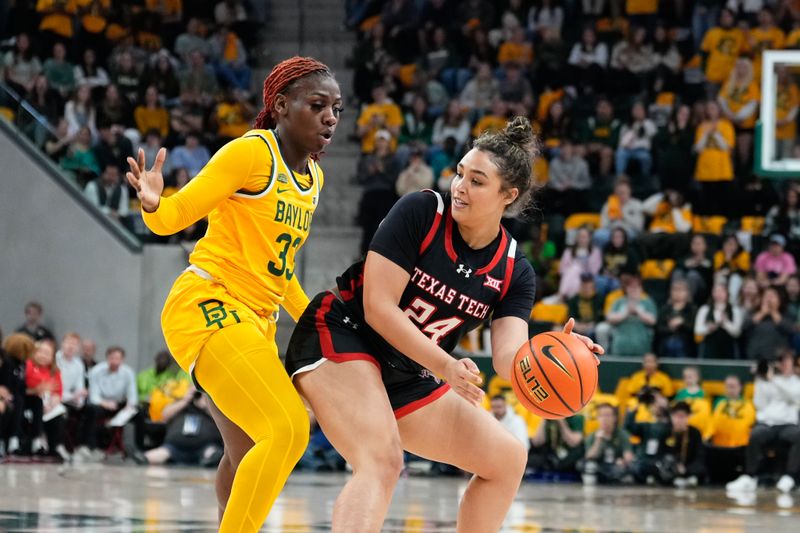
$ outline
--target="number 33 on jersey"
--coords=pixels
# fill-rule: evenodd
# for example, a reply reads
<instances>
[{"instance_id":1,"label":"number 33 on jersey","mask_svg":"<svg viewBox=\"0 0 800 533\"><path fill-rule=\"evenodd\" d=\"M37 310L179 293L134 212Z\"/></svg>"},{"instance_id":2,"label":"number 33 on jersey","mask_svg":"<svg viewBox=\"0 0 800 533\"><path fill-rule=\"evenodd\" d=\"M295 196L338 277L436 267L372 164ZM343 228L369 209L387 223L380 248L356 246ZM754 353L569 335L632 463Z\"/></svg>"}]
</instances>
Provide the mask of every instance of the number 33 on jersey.
<instances>
[{"instance_id":1,"label":"number 33 on jersey","mask_svg":"<svg viewBox=\"0 0 800 533\"><path fill-rule=\"evenodd\" d=\"M322 179L322 173L314 160L309 160L307 175L300 175L289 169L283 159L276 136L271 129L262 133L253 133L263 140L269 150L272 162L269 180L260 191L239 190L234 196L241 199L245 202L257 200L263 200L257 210L264 217L263 226L267 255L266 268L271 276L291 280L294 274L295 253L307 238L313 214L318 202Z\"/></svg>"},{"instance_id":2,"label":"number 33 on jersey","mask_svg":"<svg viewBox=\"0 0 800 533\"><path fill-rule=\"evenodd\" d=\"M227 290L253 307L271 311L276 310L294 276L295 254L306 239L323 184L323 174L316 162L309 158L306 175L293 172L284 161L276 135L272 130L253 130L233 143L243 159L250 158L254 161L248 178L238 190L209 214L209 232L198 243L189 260L192 264L206 271L225 286Z\"/></svg>"}]
</instances>

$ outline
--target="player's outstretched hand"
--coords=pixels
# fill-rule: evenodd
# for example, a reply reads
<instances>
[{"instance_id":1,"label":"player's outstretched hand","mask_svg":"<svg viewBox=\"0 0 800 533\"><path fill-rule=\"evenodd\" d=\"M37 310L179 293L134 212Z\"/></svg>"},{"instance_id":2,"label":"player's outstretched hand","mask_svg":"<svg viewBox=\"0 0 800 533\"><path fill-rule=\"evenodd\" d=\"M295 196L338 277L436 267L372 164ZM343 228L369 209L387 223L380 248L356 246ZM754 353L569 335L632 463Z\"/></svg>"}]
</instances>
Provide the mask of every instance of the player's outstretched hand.
<instances>
[{"instance_id":1,"label":"player's outstretched hand","mask_svg":"<svg viewBox=\"0 0 800 533\"><path fill-rule=\"evenodd\" d=\"M135 190L143 208L147 212L154 212L159 206L161 194L164 188L164 181L162 173L162 168L166 158L166 148L159 149L152 167L148 172L145 167L145 155L143 149L140 148L137 155L137 160L131 157L126 158L130 166L130 171L126 173L127 180Z\"/></svg>"},{"instance_id":2,"label":"player's outstretched hand","mask_svg":"<svg viewBox=\"0 0 800 533\"><path fill-rule=\"evenodd\" d=\"M477 366L471 359L466 358L461 360L452 359L447 365L444 372L444 378L454 391L475 406L479 406L483 398L484 391L478 387L482 382L479 370Z\"/></svg>"},{"instance_id":3,"label":"player's outstretched hand","mask_svg":"<svg viewBox=\"0 0 800 533\"><path fill-rule=\"evenodd\" d=\"M564 326L562 331L563 333L573 335L583 342L595 355L603 355L605 352L604 348L599 344L595 343L592 339L586 336L573 332L575 321L571 316Z\"/></svg>"}]
</instances>

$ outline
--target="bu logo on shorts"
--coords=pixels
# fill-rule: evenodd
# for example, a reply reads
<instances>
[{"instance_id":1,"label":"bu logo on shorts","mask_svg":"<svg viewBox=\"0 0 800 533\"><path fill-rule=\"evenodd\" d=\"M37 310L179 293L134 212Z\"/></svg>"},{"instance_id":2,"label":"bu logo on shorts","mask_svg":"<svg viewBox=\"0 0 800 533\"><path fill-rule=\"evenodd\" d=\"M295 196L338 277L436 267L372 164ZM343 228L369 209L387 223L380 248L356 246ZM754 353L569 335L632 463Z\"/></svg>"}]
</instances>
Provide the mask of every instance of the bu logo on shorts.
<instances>
[{"instance_id":1,"label":"bu logo on shorts","mask_svg":"<svg viewBox=\"0 0 800 533\"><path fill-rule=\"evenodd\" d=\"M466 268L464 264L459 264L459 266L456 273L463 274L465 278L469 278L472 272L472 268Z\"/></svg>"},{"instance_id":2,"label":"bu logo on shorts","mask_svg":"<svg viewBox=\"0 0 800 533\"><path fill-rule=\"evenodd\" d=\"M224 308L222 301L211 299L198 304L202 311L206 320L206 327L211 327L215 325L222 330L223 326L223 322L227 319L229 314L235 319L236 323L241 322L235 309L229 311Z\"/></svg>"}]
</instances>

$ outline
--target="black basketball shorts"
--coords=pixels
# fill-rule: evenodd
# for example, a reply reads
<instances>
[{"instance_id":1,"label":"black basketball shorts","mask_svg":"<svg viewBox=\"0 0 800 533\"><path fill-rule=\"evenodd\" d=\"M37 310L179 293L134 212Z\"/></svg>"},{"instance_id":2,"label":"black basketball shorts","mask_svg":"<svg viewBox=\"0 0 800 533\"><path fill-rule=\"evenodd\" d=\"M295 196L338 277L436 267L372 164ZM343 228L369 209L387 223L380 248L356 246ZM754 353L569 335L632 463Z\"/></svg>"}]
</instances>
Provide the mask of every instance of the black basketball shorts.
<instances>
[{"instance_id":1,"label":"black basketball shorts","mask_svg":"<svg viewBox=\"0 0 800 533\"><path fill-rule=\"evenodd\" d=\"M390 363L393 357L382 349L376 348L369 338L370 334L374 335L367 325L356 319L350 309L333 292L327 291L315 296L297 323L287 349L285 365L288 373L292 379L300 373L312 371L326 362L337 363L358 360L368 361L376 366L380 373L395 416L399 419L438 399L450 389L448 385L425 369L419 370L406 369Z\"/></svg>"}]
</instances>

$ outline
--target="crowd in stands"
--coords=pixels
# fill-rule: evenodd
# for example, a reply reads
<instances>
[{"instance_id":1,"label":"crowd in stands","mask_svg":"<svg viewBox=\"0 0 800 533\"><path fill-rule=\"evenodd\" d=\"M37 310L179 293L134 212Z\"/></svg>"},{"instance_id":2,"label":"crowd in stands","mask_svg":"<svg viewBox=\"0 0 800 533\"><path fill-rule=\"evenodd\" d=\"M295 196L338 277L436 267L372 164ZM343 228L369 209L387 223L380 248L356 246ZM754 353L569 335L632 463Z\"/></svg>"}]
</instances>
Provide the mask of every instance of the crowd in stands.
<instances>
[{"instance_id":1,"label":"crowd in stands","mask_svg":"<svg viewBox=\"0 0 800 533\"><path fill-rule=\"evenodd\" d=\"M85 191L86 198L112 218L121 222L144 240L156 240L140 221L136 199L126 182L127 158L143 147L149 165L153 163L156 149L165 145L170 151L165 194L174 193L202 168L219 145L248 131L255 113L254 96L251 92L251 51L256 44L259 11L243 0L183 0L122 2L109 0L43 0L12 3L12 7L0 6L0 66L3 84L28 102L40 119L21 107L4 91L0 91L0 109ZM202 224L193 226L171 240L195 240L203 231Z\"/></svg>"},{"instance_id":2,"label":"crowd in stands","mask_svg":"<svg viewBox=\"0 0 800 533\"><path fill-rule=\"evenodd\" d=\"M483 131L500 129L513 114L529 116L542 142L533 175L541 187L527 216L507 223L536 270L540 301L533 314L534 331L575 315L580 330L595 337L615 354L637 356L651 350L664 357L774 359L782 347L800 348L799 301L796 257L800 249L800 210L797 181L764 181L753 172L754 127L760 113L761 52L766 49L800 48L800 9L791 0L660 2L656 0L561 1L557 0L365 0L349 2L346 23L355 32L353 96L360 106L354 138L362 149L355 177L363 188L357 220L363 229L362 252L366 249L377 226L399 196L424 187L447 192L460 157ZM797 132L799 97L796 71L779 67L776 103L778 158L800 154Z\"/></svg>"},{"instance_id":3,"label":"crowd in stands","mask_svg":"<svg viewBox=\"0 0 800 533\"><path fill-rule=\"evenodd\" d=\"M749 493L761 482L774 483L780 491L789 492L800 475L800 361L791 349L782 349L776 360L763 359L753 367L754 381L733 372L721 380L703 380L698 366L683 366L681 380L674 379L659 368L659 360L653 352L643 355L641 370L619 380L615 391L598 392L580 414L557 421L542 420L528 412L515 400L510 383L496 375L488 381L483 406L529 449L528 478L617 484L640 483L688 487L706 483L727 483L728 490ZM217 465L222 453L221 438L209 412L206 398L194 387L189 376L175 367L168 351L156 353L153 366L137 373L126 363L123 347L108 346L104 361L96 361L96 344L74 332L66 332L58 345L44 323L42 305L31 301L25 308L25 322L0 343L0 458L30 456L75 462L103 461L110 452L121 451L138 464ZM309 446L297 468L316 471L344 470L344 461L314 422ZM452 467L436 465L430 472L460 472Z\"/></svg>"},{"instance_id":4,"label":"crowd in stands","mask_svg":"<svg viewBox=\"0 0 800 533\"><path fill-rule=\"evenodd\" d=\"M516 402L509 383L496 375L488 385L488 393L492 396L489 408L497 419L529 448L528 474L532 479L572 481L582 480L585 484L661 484L685 488L707 483L722 484L733 494L752 493L760 483L774 484L780 492L790 492L800 478L800 363L791 350L784 350L776 361L764 361L755 369L754 382L744 384L739 374L729 374L721 381L703 381L698 366L683 366L681 380L675 380L659 369L659 359L652 353L644 354L641 370L621 379L613 393L598 392L580 414L563 420L542 420L530 414Z\"/></svg>"},{"instance_id":5,"label":"crowd in stands","mask_svg":"<svg viewBox=\"0 0 800 533\"><path fill-rule=\"evenodd\" d=\"M72 331L65 332L58 345L52 332L43 325L43 308L38 302L29 302L25 308L25 323L4 339L0 336L0 458L30 457L68 462L95 462L104 460L109 453L123 452L139 464L156 464L173 463L215 467L222 455L222 440L208 409L207 400L193 385L188 375L177 368L167 351L156 353L154 366L137 373L125 362L126 352L121 346L109 346L105 351L105 361L96 361L96 343Z\"/></svg>"}]
</instances>

